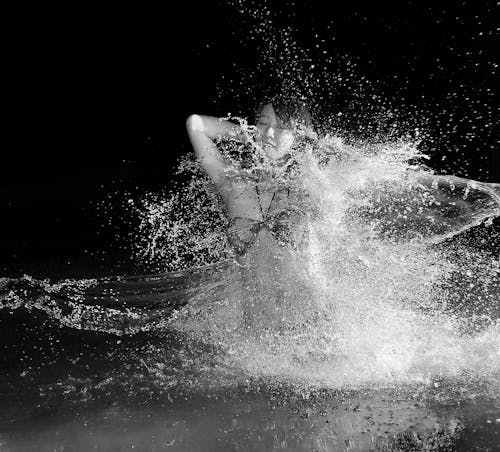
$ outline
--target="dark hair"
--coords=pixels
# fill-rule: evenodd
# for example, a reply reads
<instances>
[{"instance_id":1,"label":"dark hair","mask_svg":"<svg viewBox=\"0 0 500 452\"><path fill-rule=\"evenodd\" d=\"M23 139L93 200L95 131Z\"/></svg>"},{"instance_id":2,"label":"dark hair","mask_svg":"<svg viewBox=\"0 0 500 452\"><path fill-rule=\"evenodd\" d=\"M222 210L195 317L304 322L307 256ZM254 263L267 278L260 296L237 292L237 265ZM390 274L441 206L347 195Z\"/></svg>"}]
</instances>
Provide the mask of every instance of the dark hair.
<instances>
[{"instance_id":1,"label":"dark hair","mask_svg":"<svg viewBox=\"0 0 500 452\"><path fill-rule=\"evenodd\" d=\"M259 112L267 105L271 104L278 118L282 121L284 125L290 125L294 121L307 127L312 127L313 123L312 116L306 102L296 97L277 95L277 96L265 98L259 105L257 112Z\"/></svg>"}]
</instances>

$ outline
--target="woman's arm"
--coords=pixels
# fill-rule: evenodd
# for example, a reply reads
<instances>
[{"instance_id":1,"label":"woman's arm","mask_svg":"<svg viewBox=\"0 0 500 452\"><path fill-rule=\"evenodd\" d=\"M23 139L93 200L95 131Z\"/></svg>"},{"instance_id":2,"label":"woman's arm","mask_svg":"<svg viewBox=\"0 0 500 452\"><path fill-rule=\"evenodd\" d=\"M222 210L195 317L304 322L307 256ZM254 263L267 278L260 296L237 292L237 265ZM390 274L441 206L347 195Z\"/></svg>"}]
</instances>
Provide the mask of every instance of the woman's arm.
<instances>
[{"instance_id":1,"label":"woman's arm","mask_svg":"<svg viewBox=\"0 0 500 452\"><path fill-rule=\"evenodd\" d=\"M186 125L188 134L195 153L203 169L207 174L216 184L222 182L225 176L224 170L226 165L222 156L214 143L215 137L225 137L236 136L240 130L239 126L226 120L222 120L215 117L197 115L193 114L187 118Z\"/></svg>"}]
</instances>

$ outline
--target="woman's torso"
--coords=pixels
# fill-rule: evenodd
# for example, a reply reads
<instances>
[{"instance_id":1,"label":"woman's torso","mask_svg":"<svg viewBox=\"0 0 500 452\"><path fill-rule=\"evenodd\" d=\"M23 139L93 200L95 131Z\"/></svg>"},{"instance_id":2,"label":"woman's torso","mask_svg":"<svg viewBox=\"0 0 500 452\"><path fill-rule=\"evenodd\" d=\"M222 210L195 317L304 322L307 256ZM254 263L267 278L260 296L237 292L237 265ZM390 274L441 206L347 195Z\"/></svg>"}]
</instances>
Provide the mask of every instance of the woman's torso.
<instances>
[{"instance_id":1,"label":"woman's torso","mask_svg":"<svg viewBox=\"0 0 500 452\"><path fill-rule=\"evenodd\" d=\"M304 216L303 196L297 191L285 186L277 184L266 178L260 179L239 177L228 179L223 186L218 187L227 208L229 222L227 234L230 243L239 256L246 254L260 236L266 236L270 245L269 240L283 244L289 242L293 231Z\"/></svg>"},{"instance_id":2,"label":"woman's torso","mask_svg":"<svg viewBox=\"0 0 500 452\"><path fill-rule=\"evenodd\" d=\"M268 181L239 179L237 180L230 180L218 191L220 191L228 212L228 217L233 218L238 217L261 221L280 212L290 209L296 200L297 196L295 192L286 187L273 184Z\"/></svg>"}]
</instances>

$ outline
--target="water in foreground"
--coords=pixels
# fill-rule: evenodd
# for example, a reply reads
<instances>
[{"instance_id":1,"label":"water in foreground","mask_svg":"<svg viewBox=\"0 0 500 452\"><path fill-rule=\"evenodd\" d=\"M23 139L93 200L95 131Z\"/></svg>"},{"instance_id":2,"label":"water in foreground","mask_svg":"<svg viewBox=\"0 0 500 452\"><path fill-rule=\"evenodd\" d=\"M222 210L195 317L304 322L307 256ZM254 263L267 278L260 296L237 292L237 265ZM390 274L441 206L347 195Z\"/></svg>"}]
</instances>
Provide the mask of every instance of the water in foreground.
<instances>
[{"instance_id":1,"label":"water in foreground","mask_svg":"<svg viewBox=\"0 0 500 452\"><path fill-rule=\"evenodd\" d=\"M9 351L17 356L17 362L6 369L1 378L0 441L4 451L171 450L188 451L277 450L317 451L361 450L495 450L500 439L499 371L484 375L463 371L452 378L435 376L409 383L369 383L335 389L319 385L313 386L272 378L252 377L223 363L217 350L205 344L189 342L180 334L142 334L120 338L72 331L31 318L22 327L20 321L4 332L14 342Z\"/></svg>"}]
</instances>

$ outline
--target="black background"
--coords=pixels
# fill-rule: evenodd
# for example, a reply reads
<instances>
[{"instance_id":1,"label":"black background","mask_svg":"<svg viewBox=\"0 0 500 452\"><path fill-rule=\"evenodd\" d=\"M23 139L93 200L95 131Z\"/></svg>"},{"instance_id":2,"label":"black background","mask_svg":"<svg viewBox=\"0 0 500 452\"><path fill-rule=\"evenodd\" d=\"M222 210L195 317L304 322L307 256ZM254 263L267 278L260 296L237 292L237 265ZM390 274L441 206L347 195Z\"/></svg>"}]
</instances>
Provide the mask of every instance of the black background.
<instances>
[{"instance_id":1,"label":"black background","mask_svg":"<svg viewBox=\"0 0 500 452\"><path fill-rule=\"evenodd\" d=\"M235 6L219 1L199 3L174 2L157 9L136 6L90 6L28 7L5 14L6 25L4 62L4 135L1 160L0 197L1 232L0 247L2 273L9 277L25 272L50 276L51 268L47 263L56 256L70 270L76 256L88 255L91 263L100 261L103 251L112 255L114 230L95 214L94 206L110 192L132 187L158 189L169 184L177 158L190 150L184 126L186 117L192 113L223 115L229 112L248 113L248 106L218 92L226 80L233 80L260 57L249 45L250 15L245 22ZM365 2L343 1L264 2L276 23L294 27L299 44L307 47L313 43L315 34L321 33L330 52L354 57L359 71L378 83L382 94L418 107L420 101L431 114L430 126L434 135L432 163L436 170L491 182L500 182L500 163L498 145L498 6L496 1L433 1ZM444 100L449 91L459 93L451 100ZM480 105L473 113L470 105ZM247 6L258 2L240 2Z\"/></svg>"}]
</instances>

